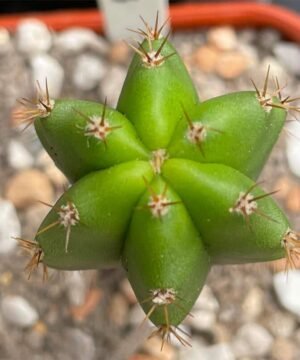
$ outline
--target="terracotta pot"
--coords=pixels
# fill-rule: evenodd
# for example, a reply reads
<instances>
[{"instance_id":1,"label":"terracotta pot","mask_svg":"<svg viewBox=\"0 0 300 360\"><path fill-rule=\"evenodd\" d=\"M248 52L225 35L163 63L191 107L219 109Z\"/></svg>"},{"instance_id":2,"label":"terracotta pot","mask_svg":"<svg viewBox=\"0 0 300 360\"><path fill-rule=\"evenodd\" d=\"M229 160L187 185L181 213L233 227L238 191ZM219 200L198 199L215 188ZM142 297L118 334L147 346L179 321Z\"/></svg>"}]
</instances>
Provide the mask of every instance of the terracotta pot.
<instances>
[{"instance_id":1,"label":"terracotta pot","mask_svg":"<svg viewBox=\"0 0 300 360\"><path fill-rule=\"evenodd\" d=\"M201 4L191 3L175 5L170 6L170 10L171 22L173 29L189 29L204 26L211 26L227 24L240 27L272 27L277 29L282 32L284 36L296 42L300 42L300 16L297 14L282 7L268 4L264 4L252 2L228 2L224 3L214 2ZM104 28L103 14L96 9L92 10L59 11L44 13L34 13L18 15L4 15L0 16L0 25L14 31L19 21L27 17L35 17L45 22L48 26L54 30L62 30L74 26L86 27L102 33Z\"/></svg>"}]
</instances>

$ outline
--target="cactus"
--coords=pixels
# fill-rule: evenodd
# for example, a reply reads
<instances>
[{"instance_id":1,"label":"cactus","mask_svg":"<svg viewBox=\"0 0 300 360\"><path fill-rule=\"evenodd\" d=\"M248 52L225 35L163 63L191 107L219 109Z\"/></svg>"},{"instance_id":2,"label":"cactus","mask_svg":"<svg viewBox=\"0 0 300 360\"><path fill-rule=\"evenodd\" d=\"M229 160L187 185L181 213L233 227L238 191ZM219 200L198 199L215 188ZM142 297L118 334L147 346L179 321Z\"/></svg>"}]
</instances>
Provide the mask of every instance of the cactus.
<instances>
[{"instance_id":1,"label":"cactus","mask_svg":"<svg viewBox=\"0 0 300 360\"><path fill-rule=\"evenodd\" d=\"M201 102L182 60L168 40L168 36L163 37L156 18L154 29L146 23L146 30L136 31L144 40L133 48L135 52L115 111L104 104L78 100L52 100L47 85L44 93L38 83L36 100L21 100L23 107L17 116L28 126L33 123L39 139L57 166L69 179L72 185L52 207L42 223L34 240L19 239L20 245L33 254L25 269L30 273L41 264L46 278L48 267L66 270L101 269L122 264L139 301L149 319L157 326L156 332L162 336L162 345L173 335L184 345L189 345L179 325L189 313L203 286L211 266L215 264L232 264L268 261L286 257L287 269L294 266L294 260L299 252L300 243L298 234L291 230L287 219L268 193L261 190L261 183L256 181L284 125L288 111L299 111L290 97L283 98L277 79L274 93L269 90L269 68L261 91L254 83L254 90L229 94Z\"/></svg>"}]
</instances>

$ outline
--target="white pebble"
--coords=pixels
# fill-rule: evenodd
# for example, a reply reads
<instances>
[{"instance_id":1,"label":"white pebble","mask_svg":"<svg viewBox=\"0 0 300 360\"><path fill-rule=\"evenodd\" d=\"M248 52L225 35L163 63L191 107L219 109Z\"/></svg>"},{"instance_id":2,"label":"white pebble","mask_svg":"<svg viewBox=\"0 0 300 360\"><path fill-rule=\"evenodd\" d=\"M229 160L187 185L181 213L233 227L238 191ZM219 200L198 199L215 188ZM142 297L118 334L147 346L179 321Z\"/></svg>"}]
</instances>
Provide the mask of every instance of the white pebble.
<instances>
[{"instance_id":1,"label":"white pebble","mask_svg":"<svg viewBox=\"0 0 300 360\"><path fill-rule=\"evenodd\" d=\"M108 105L114 107L117 105L118 100L126 75L126 71L121 67L114 67L107 71L107 72L105 76L101 82L100 89L100 93L101 97L107 97Z\"/></svg>"},{"instance_id":2,"label":"white pebble","mask_svg":"<svg viewBox=\"0 0 300 360\"><path fill-rule=\"evenodd\" d=\"M193 316L186 319L186 323L194 329L198 331L213 331L213 326L215 325L216 321L216 315L214 312L206 310L196 310L191 312Z\"/></svg>"},{"instance_id":3,"label":"white pebble","mask_svg":"<svg viewBox=\"0 0 300 360\"><path fill-rule=\"evenodd\" d=\"M257 357L266 355L270 350L272 346L273 342L273 338L270 334L265 328L258 324L254 323L245 323L238 331L232 343L232 347L235 355L239 358L248 356Z\"/></svg>"},{"instance_id":4,"label":"white pebble","mask_svg":"<svg viewBox=\"0 0 300 360\"><path fill-rule=\"evenodd\" d=\"M180 352L179 360L200 360L198 359L205 360L234 360L236 359L231 348L229 344L225 343L220 343L215 345L209 346L205 346L198 343L193 343L191 349L185 349Z\"/></svg>"},{"instance_id":5,"label":"white pebble","mask_svg":"<svg viewBox=\"0 0 300 360\"><path fill-rule=\"evenodd\" d=\"M194 307L196 309L207 310L211 311L216 312L219 310L219 303L209 286L205 285L202 290L200 295L196 301Z\"/></svg>"},{"instance_id":6,"label":"white pebble","mask_svg":"<svg viewBox=\"0 0 300 360\"><path fill-rule=\"evenodd\" d=\"M290 124L288 128L291 135L287 137L286 149L286 153L289 167L292 173L297 176L300 177L300 124L296 121L291 123Z\"/></svg>"},{"instance_id":7,"label":"white pebble","mask_svg":"<svg viewBox=\"0 0 300 360\"><path fill-rule=\"evenodd\" d=\"M50 48L52 44L52 36L46 25L42 22L38 20L33 18L24 20L19 23L16 33L17 43L18 50L27 55L31 56L40 53L47 52Z\"/></svg>"},{"instance_id":8,"label":"white pebble","mask_svg":"<svg viewBox=\"0 0 300 360\"><path fill-rule=\"evenodd\" d=\"M280 272L275 274L273 278L273 284L276 294L281 305L288 310L296 315L300 316L300 270L290 270L288 275L284 272Z\"/></svg>"},{"instance_id":9,"label":"white pebble","mask_svg":"<svg viewBox=\"0 0 300 360\"><path fill-rule=\"evenodd\" d=\"M104 76L106 72L106 68L102 61L98 57L91 55L84 55L79 56L76 62L73 74L73 81L74 85L78 87L78 89L85 91L91 90L98 86L100 81Z\"/></svg>"},{"instance_id":10,"label":"white pebble","mask_svg":"<svg viewBox=\"0 0 300 360\"><path fill-rule=\"evenodd\" d=\"M4 319L13 324L22 327L27 327L31 326L36 323L39 317L37 311L29 304L27 300L20 296L8 296L3 298L1 304L1 308Z\"/></svg>"},{"instance_id":11,"label":"white pebble","mask_svg":"<svg viewBox=\"0 0 300 360\"><path fill-rule=\"evenodd\" d=\"M15 208L11 202L4 200L0 200L0 254L5 254L11 252L15 248L17 244L16 240L12 239L12 237L20 237L21 231L21 226Z\"/></svg>"},{"instance_id":12,"label":"white pebble","mask_svg":"<svg viewBox=\"0 0 300 360\"><path fill-rule=\"evenodd\" d=\"M32 74L34 84L38 80L44 90L45 79L47 79L50 96L51 98L55 98L59 97L62 89L64 77L64 71L62 67L58 61L54 58L49 55L45 54L41 54L36 56L31 59Z\"/></svg>"},{"instance_id":13,"label":"white pebble","mask_svg":"<svg viewBox=\"0 0 300 360\"><path fill-rule=\"evenodd\" d=\"M55 40L55 45L61 52L68 53L77 53L81 52L87 48L92 49L103 55L107 53L108 49L108 45L106 41L102 38L96 35L93 31L83 28L71 28L58 34Z\"/></svg>"},{"instance_id":14,"label":"white pebble","mask_svg":"<svg viewBox=\"0 0 300 360\"><path fill-rule=\"evenodd\" d=\"M18 170L28 168L32 166L34 162L33 156L30 153L25 147L23 144L15 140L11 140L8 146L8 159L9 165L13 168Z\"/></svg>"},{"instance_id":15,"label":"white pebble","mask_svg":"<svg viewBox=\"0 0 300 360\"><path fill-rule=\"evenodd\" d=\"M280 63L288 70L294 75L299 76L300 74L300 46L295 43L291 42L280 42L275 45L275 46L273 51Z\"/></svg>"},{"instance_id":16,"label":"white pebble","mask_svg":"<svg viewBox=\"0 0 300 360\"><path fill-rule=\"evenodd\" d=\"M12 47L11 38L10 40L10 35L7 29L3 27L0 27L0 55L3 54L7 53Z\"/></svg>"},{"instance_id":17,"label":"white pebble","mask_svg":"<svg viewBox=\"0 0 300 360\"><path fill-rule=\"evenodd\" d=\"M237 48L238 42L237 36L235 31L232 27L226 26L222 27L213 28L209 30L207 35L208 41L211 45L213 45L217 48L224 51L233 50Z\"/></svg>"}]
</instances>

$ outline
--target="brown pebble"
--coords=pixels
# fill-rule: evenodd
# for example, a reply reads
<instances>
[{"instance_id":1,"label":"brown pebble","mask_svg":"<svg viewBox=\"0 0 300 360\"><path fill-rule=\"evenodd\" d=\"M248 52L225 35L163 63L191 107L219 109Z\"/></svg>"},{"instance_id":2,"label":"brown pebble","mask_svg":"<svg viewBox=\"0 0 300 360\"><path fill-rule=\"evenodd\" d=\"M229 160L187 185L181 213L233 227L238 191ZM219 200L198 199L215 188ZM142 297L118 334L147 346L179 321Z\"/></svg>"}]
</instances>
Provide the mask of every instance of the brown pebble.
<instances>
[{"instance_id":1,"label":"brown pebble","mask_svg":"<svg viewBox=\"0 0 300 360\"><path fill-rule=\"evenodd\" d=\"M208 43L212 45L218 49L224 51L233 50L237 48L238 42L237 36L235 31L232 27L226 26L222 26L224 27L211 28L213 29L209 30L207 35Z\"/></svg>"},{"instance_id":2,"label":"brown pebble","mask_svg":"<svg viewBox=\"0 0 300 360\"><path fill-rule=\"evenodd\" d=\"M108 57L111 62L117 64L127 64L127 63L129 60L130 50L128 45L123 41L119 41L112 44L109 51Z\"/></svg>"},{"instance_id":3,"label":"brown pebble","mask_svg":"<svg viewBox=\"0 0 300 360\"><path fill-rule=\"evenodd\" d=\"M293 184L292 180L287 176L284 176L279 178L274 187L274 191L277 190L279 191L273 196L276 197L278 199L282 199L286 198Z\"/></svg>"},{"instance_id":4,"label":"brown pebble","mask_svg":"<svg viewBox=\"0 0 300 360\"><path fill-rule=\"evenodd\" d=\"M275 341L272 347L272 359L275 360L283 360L281 359L288 360L292 360L296 359L297 349L296 345L290 340L285 338L280 337L275 340Z\"/></svg>"},{"instance_id":5,"label":"brown pebble","mask_svg":"<svg viewBox=\"0 0 300 360\"><path fill-rule=\"evenodd\" d=\"M219 51L216 49L212 47L208 46L203 46L199 48L198 48L194 54L194 61L197 67L201 70L206 73L211 73L215 71L219 55Z\"/></svg>"},{"instance_id":6,"label":"brown pebble","mask_svg":"<svg viewBox=\"0 0 300 360\"><path fill-rule=\"evenodd\" d=\"M225 79L233 79L238 77L244 73L247 69L249 65L249 64L248 60L246 56L238 52L228 52L221 54L218 59L216 66L216 73L221 77Z\"/></svg>"},{"instance_id":7,"label":"brown pebble","mask_svg":"<svg viewBox=\"0 0 300 360\"><path fill-rule=\"evenodd\" d=\"M46 175L40 171L33 169L21 171L9 179L5 191L5 197L9 200L19 209L23 209L31 205L35 204L39 201L43 201L47 203L52 203L53 198L54 194L53 189L51 183Z\"/></svg>"},{"instance_id":8,"label":"brown pebble","mask_svg":"<svg viewBox=\"0 0 300 360\"><path fill-rule=\"evenodd\" d=\"M158 336L154 336L146 341L143 347L143 350L150 355L160 360L175 360L176 356L176 353L174 349L171 344L165 342L162 351L161 348L162 342L162 338Z\"/></svg>"},{"instance_id":9,"label":"brown pebble","mask_svg":"<svg viewBox=\"0 0 300 360\"><path fill-rule=\"evenodd\" d=\"M109 310L109 314L110 318L114 324L120 327L122 327L126 325L128 316L128 303L124 296L120 294L115 294L117 295L114 295L110 302Z\"/></svg>"},{"instance_id":10,"label":"brown pebble","mask_svg":"<svg viewBox=\"0 0 300 360\"><path fill-rule=\"evenodd\" d=\"M290 190L287 195L285 204L288 210L289 210L292 212L298 213L300 210L300 187L298 184L294 184L290 189Z\"/></svg>"}]
</instances>

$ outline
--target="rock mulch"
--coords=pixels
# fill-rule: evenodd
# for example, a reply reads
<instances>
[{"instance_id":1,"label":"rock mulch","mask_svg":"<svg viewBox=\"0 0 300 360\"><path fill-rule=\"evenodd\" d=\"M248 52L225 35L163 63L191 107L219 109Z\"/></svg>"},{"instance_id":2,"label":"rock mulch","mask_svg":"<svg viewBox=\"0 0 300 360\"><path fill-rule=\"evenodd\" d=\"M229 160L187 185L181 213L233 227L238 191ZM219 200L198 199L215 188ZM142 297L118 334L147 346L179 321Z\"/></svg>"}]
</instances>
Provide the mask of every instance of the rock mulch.
<instances>
[{"instance_id":1,"label":"rock mulch","mask_svg":"<svg viewBox=\"0 0 300 360\"><path fill-rule=\"evenodd\" d=\"M23 270L26 259L10 236L32 238L47 210L37 199L53 203L68 183L42 148L31 127L25 131L14 121L13 113L17 107L16 98L33 96L35 79L43 84L47 76L51 94L56 97L74 97L103 101L106 96L110 105L115 105L130 61L130 53L123 43L109 44L105 39L86 29L74 28L55 34L37 20L26 20L19 25L16 34L10 34L4 29L0 29L0 161L0 291L0 358L7 360L29 359L38 360L94 360L98 359L123 360L235 360L281 359L295 360L300 358L299 290L300 270L291 272L286 283L283 261L276 264L278 273L274 274L267 264L215 267L209 276L208 281L193 310L194 317L186 319L182 327L192 336L192 349L181 348L176 342L167 345L160 351L160 339L145 340L150 328L136 329L144 316L122 271L118 270L76 272L72 273L51 271L49 282L43 283L40 274L33 274L29 282ZM233 91L252 89L250 78L259 84L263 83L268 65L285 87L282 91L293 96L300 96L300 49L298 45L282 40L279 33L271 29L260 30L246 29L237 32L231 27L173 34L173 41L192 75L202 100ZM300 131L297 122L292 122L280 139L263 173L267 190L282 188L276 198L289 214L293 228L300 230L300 182L299 177Z\"/></svg>"}]
</instances>

